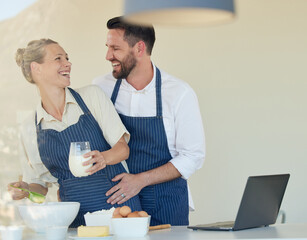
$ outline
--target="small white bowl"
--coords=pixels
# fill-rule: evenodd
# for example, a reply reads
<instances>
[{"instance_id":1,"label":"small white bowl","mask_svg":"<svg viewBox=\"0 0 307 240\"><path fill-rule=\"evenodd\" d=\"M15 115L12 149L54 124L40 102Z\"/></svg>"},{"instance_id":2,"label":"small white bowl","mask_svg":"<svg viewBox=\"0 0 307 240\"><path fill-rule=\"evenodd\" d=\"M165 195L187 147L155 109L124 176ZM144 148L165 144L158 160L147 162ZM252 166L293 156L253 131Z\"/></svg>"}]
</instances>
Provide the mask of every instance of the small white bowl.
<instances>
[{"instance_id":1,"label":"small white bowl","mask_svg":"<svg viewBox=\"0 0 307 240\"><path fill-rule=\"evenodd\" d=\"M58 226L69 226L73 221L77 215L80 207L80 202L49 202L47 203L39 204L19 205L18 207L20 214L23 219L25 224L30 228L35 231L40 233L44 233L48 227L53 226L53 227Z\"/></svg>"},{"instance_id":2,"label":"small white bowl","mask_svg":"<svg viewBox=\"0 0 307 240\"><path fill-rule=\"evenodd\" d=\"M20 240L22 239L23 227L24 226L0 226L0 230L2 239L5 240Z\"/></svg>"},{"instance_id":3,"label":"small white bowl","mask_svg":"<svg viewBox=\"0 0 307 240\"><path fill-rule=\"evenodd\" d=\"M67 231L68 231L68 227L66 226L50 226L52 227L47 227L46 232L46 239L49 240L62 240L66 239Z\"/></svg>"},{"instance_id":4,"label":"small white bowl","mask_svg":"<svg viewBox=\"0 0 307 240\"><path fill-rule=\"evenodd\" d=\"M109 230L110 234L113 234L112 226L111 221L112 217L112 213L102 214L92 214L88 213L84 215L85 220L86 224L86 226L109 226Z\"/></svg>"},{"instance_id":5,"label":"small white bowl","mask_svg":"<svg viewBox=\"0 0 307 240\"><path fill-rule=\"evenodd\" d=\"M146 217L128 218L113 218L111 219L113 230L114 235L115 235L119 237L143 237L148 233L150 221L150 216Z\"/></svg>"}]
</instances>

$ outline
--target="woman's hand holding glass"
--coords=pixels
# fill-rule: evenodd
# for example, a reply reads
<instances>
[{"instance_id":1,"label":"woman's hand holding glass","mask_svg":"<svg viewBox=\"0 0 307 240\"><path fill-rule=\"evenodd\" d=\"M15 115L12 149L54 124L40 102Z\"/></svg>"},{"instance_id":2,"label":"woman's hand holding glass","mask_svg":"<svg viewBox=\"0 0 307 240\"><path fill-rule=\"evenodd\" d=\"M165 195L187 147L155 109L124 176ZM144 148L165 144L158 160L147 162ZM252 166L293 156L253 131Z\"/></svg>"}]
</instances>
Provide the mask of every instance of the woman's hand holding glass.
<instances>
[{"instance_id":1,"label":"woman's hand holding glass","mask_svg":"<svg viewBox=\"0 0 307 240\"><path fill-rule=\"evenodd\" d=\"M96 150L95 151L91 151L89 142L72 142L71 145L70 149L69 162L69 166L72 173L75 177L81 177L91 175L100 170L106 167L106 161L104 158L102 153Z\"/></svg>"},{"instance_id":2,"label":"woman's hand holding glass","mask_svg":"<svg viewBox=\"0 0 307 240\"><path fill-rule=\"evenodd\" d=\"M94 151L89 152L85 154L84 153L84 158L91 158L87 161L83 162L83 166L89 165L92 166L85 171L90 175L94 174L94 173L99 171L100 170L105 168L107 164L107 162L104 157L103 154L103 152L100 152L96 150Z\"/></svg>"}]
</instances>

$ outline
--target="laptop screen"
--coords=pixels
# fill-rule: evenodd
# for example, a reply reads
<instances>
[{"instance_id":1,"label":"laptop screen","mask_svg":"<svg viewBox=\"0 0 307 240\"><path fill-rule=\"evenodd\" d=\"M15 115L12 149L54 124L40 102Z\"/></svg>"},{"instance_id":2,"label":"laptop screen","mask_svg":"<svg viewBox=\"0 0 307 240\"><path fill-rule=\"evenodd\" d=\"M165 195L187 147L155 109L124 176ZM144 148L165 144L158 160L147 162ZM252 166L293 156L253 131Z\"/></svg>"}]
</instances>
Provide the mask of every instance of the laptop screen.
<instances>
[{"instance_id":1,"label":"laptop screen","mask_svg":"<svg viewBox=\"0 0 307 240\"><path fill-rule=\"evenodd\" d=\"M280 207L285 191L290 175L288 174L281 174L279 175L275 175L253 176L249 177L247 181L235 222L234 226L234 230L243 229L274 224L276 221Z\"/></svg>"}]
</instances>

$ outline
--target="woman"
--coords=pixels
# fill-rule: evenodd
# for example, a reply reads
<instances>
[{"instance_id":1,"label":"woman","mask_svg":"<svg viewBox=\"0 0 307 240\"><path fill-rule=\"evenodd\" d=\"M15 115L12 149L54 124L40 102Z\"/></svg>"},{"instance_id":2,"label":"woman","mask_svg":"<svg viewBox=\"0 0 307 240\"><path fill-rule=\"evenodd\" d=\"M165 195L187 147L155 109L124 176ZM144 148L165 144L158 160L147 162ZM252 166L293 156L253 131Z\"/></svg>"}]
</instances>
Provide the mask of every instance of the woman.
<instances>
[{"instance_id":1,"label":"woman","mask_svg":"<svg viewBox=\"0 0 307 240\"><path fill-rule=\"evenodd\" d=\"M75 90L68 88L70 81L71 64L65 51L57 42L47 39L30 41L26 48L18 49L16 55L16 62L21 68L25 79L37 86L41 97L41 101L32 117L26 120L21 129L21 138L28 164L24 165L24 181L11 183L8 187L14 200L25 198L29 193L10 187L12 185L28 189L46 195L51 182L59 184L59 196L62 201L80 201L80 210L71 227L75 227L85 224L83 215L88 212L111 208L113 206L107 203L105 193L116 183L111 180L116 175L126 171L120 161L127 159L129 154L129 148L126 142L129 138L129 134L121 122L111 102L98 87L90 86ZM68 161L70 142L89 141L92 151L83 156L92 158L82 165L94 164L87 170L90 176L78 178L73 176L69 169ZM141 210L138 196L125 203L134 210ZM120 188L121 197L126 197Z\"/></svg>"}]
</instances>

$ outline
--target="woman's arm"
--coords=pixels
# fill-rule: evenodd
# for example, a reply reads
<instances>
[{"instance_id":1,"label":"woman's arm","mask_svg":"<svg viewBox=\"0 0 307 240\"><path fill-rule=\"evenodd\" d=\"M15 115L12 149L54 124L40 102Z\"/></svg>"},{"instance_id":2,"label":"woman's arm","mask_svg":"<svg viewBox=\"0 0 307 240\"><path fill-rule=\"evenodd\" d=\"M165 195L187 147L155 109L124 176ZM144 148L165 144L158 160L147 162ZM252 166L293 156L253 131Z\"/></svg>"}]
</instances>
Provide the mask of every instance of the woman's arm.
<instances>
[{"instance_id":1,"label":"woman's arm","mask_svg":"<svg viewBox=\"0 0 307 240\"><path fill-rule=\"evenodd\" d=\"M106 167L106 165L113 165L121 162L122 161L127 159L129 155L129 148L124 138L124 136L122 136L116 144L110 149L106 151L102 152L96 151L92 151L88 153L85 154L84 157L85 158L91 157L91 159L83 163L83 165L87 165L92 164L94 165L86 171L87 172L91 175L96 172Z\"/></svg>"},{"instance_id":2,"label":"woman's arm","mask_svg":"<svg viewBox=\"0 0 307 240\"><path fill-rule=\"evenodd\" d=\"M102 152L102 154L105 160L107 165L113 165L125 160L129 157L129 148L124 138L124 136L122 136L116 144L109 150Z\"/></svg>"}]
</instances>

